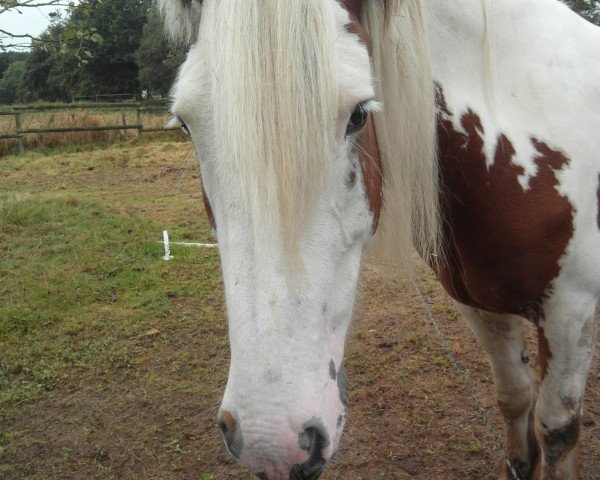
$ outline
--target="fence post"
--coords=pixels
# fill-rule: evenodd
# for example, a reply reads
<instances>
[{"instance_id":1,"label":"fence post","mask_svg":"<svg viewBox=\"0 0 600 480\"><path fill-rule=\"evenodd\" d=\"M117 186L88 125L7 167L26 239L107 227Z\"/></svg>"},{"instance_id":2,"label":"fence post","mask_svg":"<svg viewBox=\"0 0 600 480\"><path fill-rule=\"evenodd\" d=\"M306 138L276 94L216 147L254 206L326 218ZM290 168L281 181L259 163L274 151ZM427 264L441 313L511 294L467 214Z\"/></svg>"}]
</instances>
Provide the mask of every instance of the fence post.
<instances>
[{"instance_id":1,"label":"fence post","mask_svg":"<svg viewBox=\"0 0 600 480\"><path fill-rule=\"evenodd\" d=\"M139 125L138 129L137 138L140 139L142 138L142 133L143 127L141 115L140 105L139 104L135 106L137 107L136 108L137 124Z\"/></svg>"},{"instance_id":2,"label":"fence post","mask_svg":"<svg viewBox=\"0 0 600 480\"><path fill-rule=\"evenodd\" d=\"M23 135L21 131L21 124L20 111L19 113L18 111L14 113L15 120L16 132L17 135L21 135L17 140L17 151L18 155L23 155L24 153L24 148Z\"/></svg>"},{"instance_id":3,"label":"fence post","mask_svg":"<svg viewBox=\"0 0 600 480\"><path fill-rule=\"evenodd\" d=\"M125 126L126 124L126 117L125 110L123 107L121 110L121 115L122 125ZM126 130L121 130L121 135L124 139L125 138L127 133Z\"/></svg>"}]
</instances>

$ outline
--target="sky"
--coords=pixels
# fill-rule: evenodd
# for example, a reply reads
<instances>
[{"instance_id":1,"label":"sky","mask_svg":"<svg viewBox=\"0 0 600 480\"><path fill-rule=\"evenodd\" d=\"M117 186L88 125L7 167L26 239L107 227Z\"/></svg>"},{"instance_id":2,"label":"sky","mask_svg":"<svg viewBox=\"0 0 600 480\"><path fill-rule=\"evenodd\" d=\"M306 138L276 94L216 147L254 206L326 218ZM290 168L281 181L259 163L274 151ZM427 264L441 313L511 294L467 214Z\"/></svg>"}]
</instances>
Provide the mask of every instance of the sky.
<instances>
[{"instance_id":1,"label":"sky","mask_svg":"<svg viewBox=\"0 0 600 480\"><path fill-rule=\"evenodd\" d=\"M47 28L50 23L50 18L48 14L53 11L60 9L59 7L52 6L50 7L29 7L20 9L21 15L15 11L10 11L0 14L0 29L16 34L28 34L36 36L43 32ZM14 43L14 41L9 39L3 38L2 43ZM23 42L30 43L28 39L18 39L19 42Z\"/></svg>"}]
</instances>

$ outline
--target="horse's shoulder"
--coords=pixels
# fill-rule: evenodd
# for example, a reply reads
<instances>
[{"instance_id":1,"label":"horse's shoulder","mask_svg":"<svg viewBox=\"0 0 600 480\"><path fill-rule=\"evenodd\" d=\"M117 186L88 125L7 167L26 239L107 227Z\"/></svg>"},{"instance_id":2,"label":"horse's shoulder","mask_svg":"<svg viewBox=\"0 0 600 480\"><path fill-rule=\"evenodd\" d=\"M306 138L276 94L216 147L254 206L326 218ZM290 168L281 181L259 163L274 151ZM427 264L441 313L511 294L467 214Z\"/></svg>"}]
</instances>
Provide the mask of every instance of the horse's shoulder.
<instances>
[{"instance_id":1,"label":"horse's shoulder","mask_svg":"<svg viewBox=\"0 0 600 480\"><path fill-rule=\"evenodd\" d=\"M485 124L477 110L470 108L455 114L444 100L443 91L438 87L438 126L439 158L441 173L441 200L446 248L446 265L439 274L446 288L460 302L495 311L523 312L533 303L540 303L551 287L552 282L560 273L560 263L574 234L574 208L569 198L562 193L560 188L561 172L570 166L572 159L562 150L535 136L523 132L518 140L509 134Z\"/></svg>"}]
</instances>

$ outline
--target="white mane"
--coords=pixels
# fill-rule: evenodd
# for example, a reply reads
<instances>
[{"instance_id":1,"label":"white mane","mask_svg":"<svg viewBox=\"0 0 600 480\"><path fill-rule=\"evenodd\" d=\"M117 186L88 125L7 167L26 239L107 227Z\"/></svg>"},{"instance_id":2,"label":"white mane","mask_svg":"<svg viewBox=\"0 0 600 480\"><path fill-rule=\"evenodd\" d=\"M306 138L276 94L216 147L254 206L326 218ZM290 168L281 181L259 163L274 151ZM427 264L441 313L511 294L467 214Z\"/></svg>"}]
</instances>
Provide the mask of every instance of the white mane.
<instances>
[{"instance_id":1,"label":"white mane","mask_svg":"<svg viewBox=\"0 0 600 480\"><path fill-rule=\"evenodd\" d=\"M265 225L265 210L279 211L277 226L287 247L295 247L315 203L327 164L325 159L331 158L338 97L335 63L336 26L331 2L320 0L238 0L205 2L203 6L196 0L158 0L169 32L174 41L192 42L200 35L207 44L208 63L218 81L213 83L209 103L214 104L215 128L221 138L234 139L216 147L218 158L243 178L256 223ZM375 115L384 171L384 209L380 226L379 243L387 255L403 264L414 244L425 259L438 252L439 222L434 93L423 14L419 0L364 0L362 19L372 39L377 93L384 104L384 112ZM269 45L278 45L276 50L268 50Z\"/></svg>"},{"instance_id":2,"label":"white mane","mask_svg":"<svg viewBox=\"0 0 600 480\"><path fill-rule=\"evenodd\" d=\"M285 248L294 253L307 221L312 214L325 171L334 154L334 140L338 103L338 86L335 53L337 25L332 3L319 0L274 1L250 0L208 1L200 8L194 3L162 0L161 8L167 20L169 29L177 40L193 39L198 34L202 39L202 55L207 69L217 81L211 81L203 94L205 103L212 106L216 163L231 177L239 179L236 189L249 204L253 223L281 237ZM189 17L201 14L200 19Z\"/></svg>"},{"instance_id":3,"label":"white mane","mask_svg":"<svg viewBox=\"0 0 600 480\"><path fill-rule=\"evenodd\" d=\"M435 98L425 20L420 0L370 0L364 3L362 17L373 44L373 61L375 72L377 94L383 102L383 111L374 115L382 159L384 178L384 205L377 242L380 252L387 258L407 267L413 244L424 259L435 262L440 248L439 186L438 181Z\"/></svg>"},{"instance_id":4,"label":"white mane","mask_svg":"<svg viewBox=\"0 0 600 480\"><path fill-rule=\"evenodd\" d=\"M166 31L172 42L188 44L196 40L200 23L202 7L202 2L197 0L158 0L158 7L163 17Z\"/></svg>"}]
</instances>

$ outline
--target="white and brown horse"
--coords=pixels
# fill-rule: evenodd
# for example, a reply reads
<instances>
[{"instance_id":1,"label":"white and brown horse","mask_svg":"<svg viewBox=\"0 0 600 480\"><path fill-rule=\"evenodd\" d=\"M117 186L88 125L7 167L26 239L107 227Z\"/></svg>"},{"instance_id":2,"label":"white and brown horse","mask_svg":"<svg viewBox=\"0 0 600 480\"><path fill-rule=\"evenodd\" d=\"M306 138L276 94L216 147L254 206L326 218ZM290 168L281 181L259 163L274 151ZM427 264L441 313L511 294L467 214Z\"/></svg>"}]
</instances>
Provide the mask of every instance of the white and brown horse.
<instances>
[{"instance_id":1,"label":"white and brown horse","mask_svg":"<svg viewBox=\"0 0 600 480\"><path fill-rule=\"evenodd\" d=\"M218 421L230 452L263 479L315 479L338 447L347 412L347 383L342 363L346 333L350 323L362 252L375 232L384 253L396 259L409 258L412 244L429 261L489 355L501 411L507 422L506 448L512 464L521 479L575 479L583 393L594 347L596 307L600 289L600 31L554 0L161 0L169 32L192 45L174 88L173 112L191 136L200 161L206 204L219 241L229 323L231 358L229 377ZM538 393L525 363L524 320L538 326L541 385Z\"/></svg>"}]
</instances>

